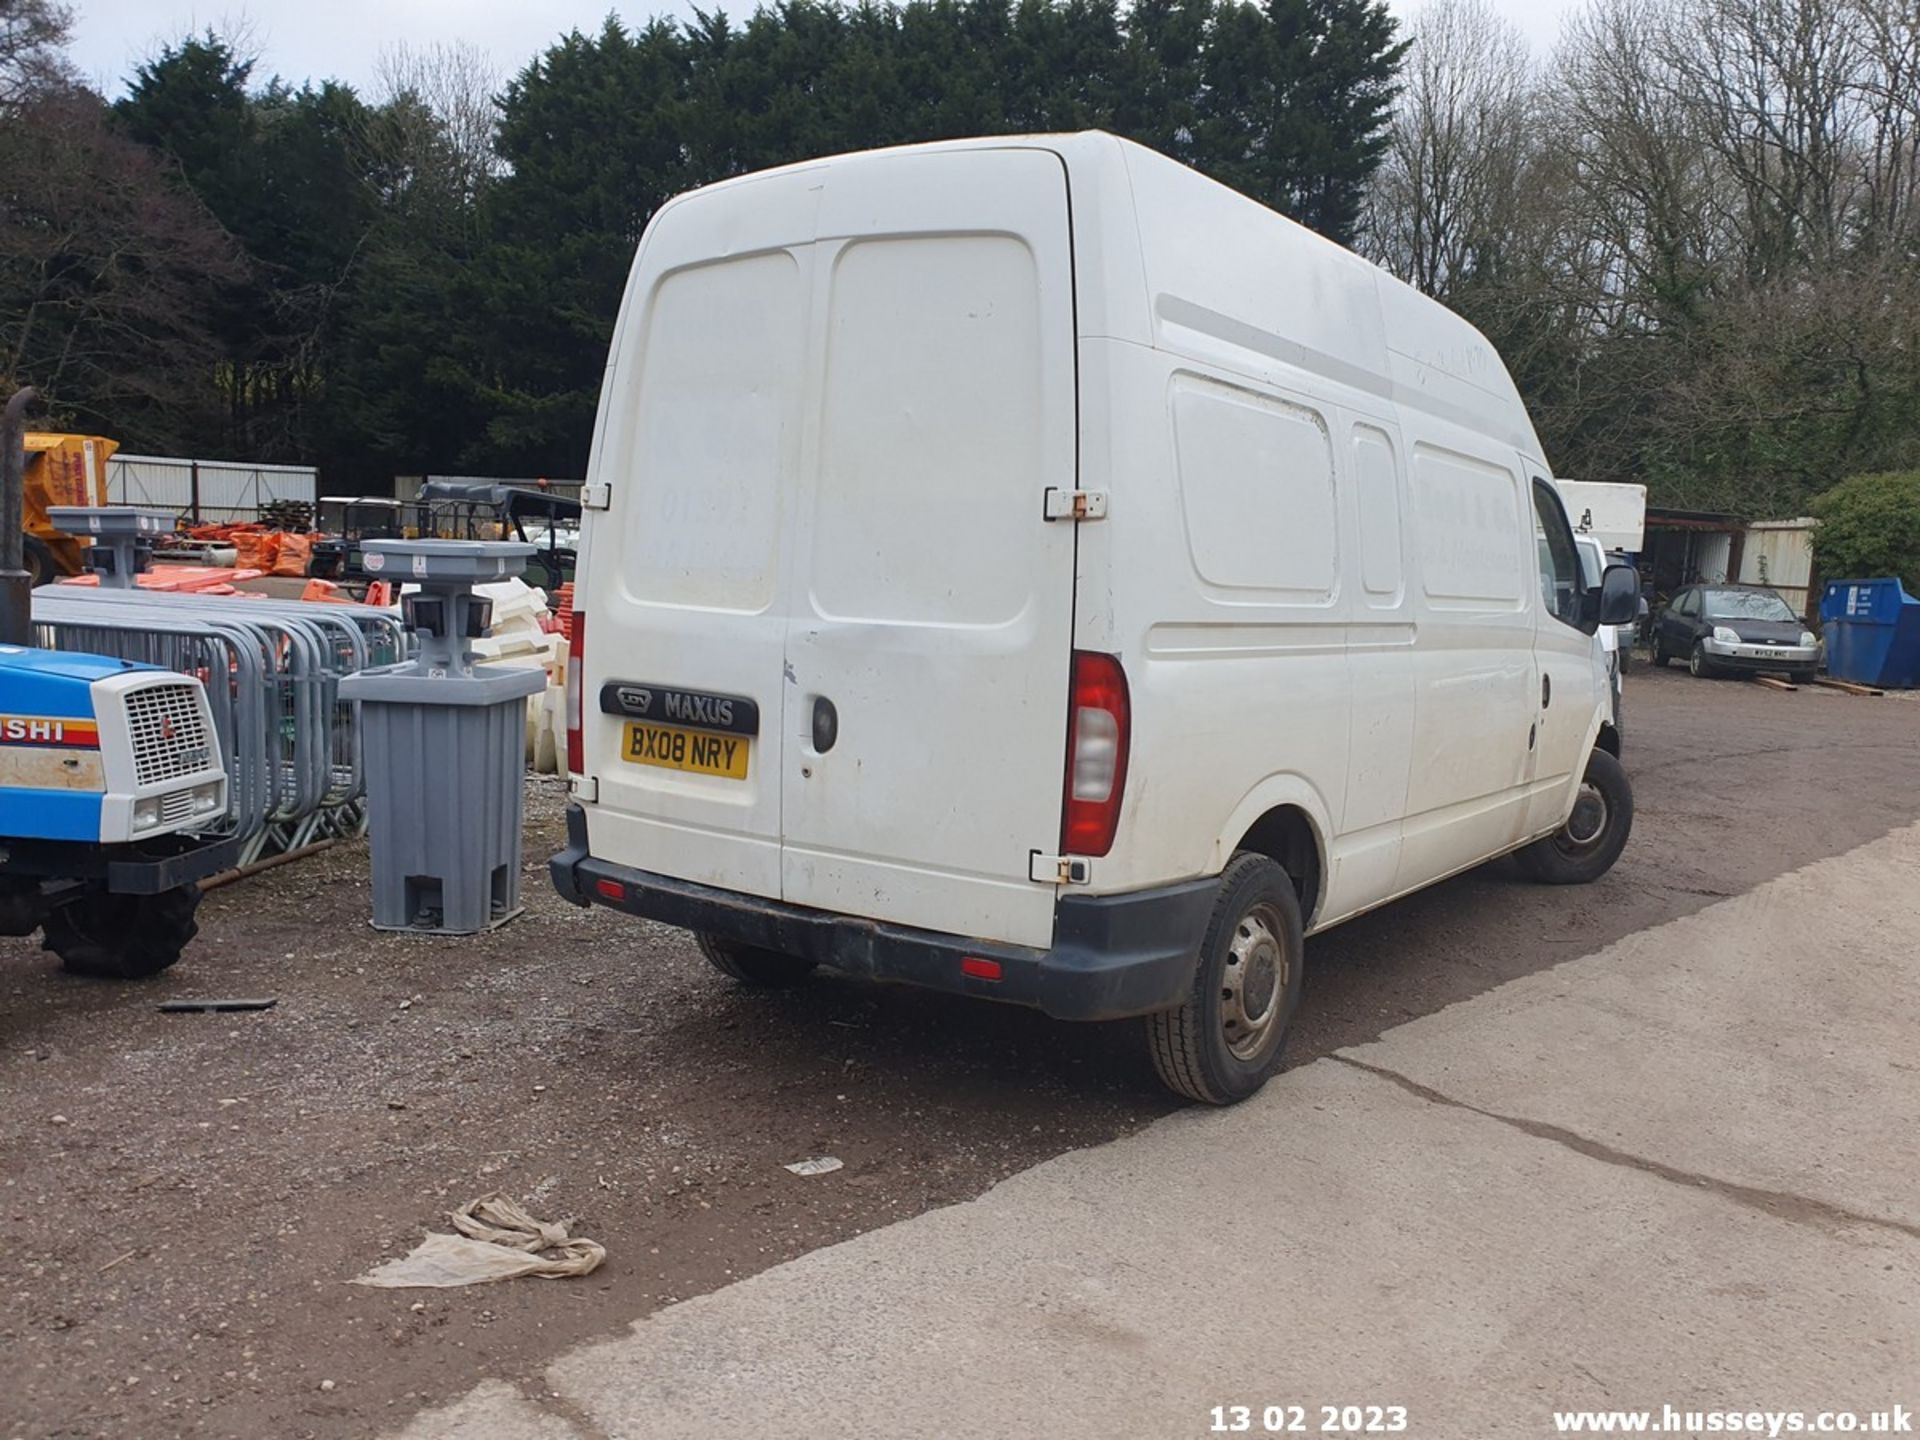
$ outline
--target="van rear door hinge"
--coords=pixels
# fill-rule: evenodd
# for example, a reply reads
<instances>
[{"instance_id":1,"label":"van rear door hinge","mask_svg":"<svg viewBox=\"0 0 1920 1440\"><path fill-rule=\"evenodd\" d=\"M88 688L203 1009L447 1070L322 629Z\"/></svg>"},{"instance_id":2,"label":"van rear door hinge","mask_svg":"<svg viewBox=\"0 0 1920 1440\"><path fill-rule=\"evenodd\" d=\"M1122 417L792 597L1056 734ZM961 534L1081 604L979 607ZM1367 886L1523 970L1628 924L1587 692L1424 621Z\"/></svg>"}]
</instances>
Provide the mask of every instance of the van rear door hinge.
<instances>
[{"instance_id":1,"label":"van rear door hinge","mask_svg":"<svg viewBox=\"0 0 1920 1440\"><path fill-rule=\"evenodd\" d=\"M1091 883L1091 862L1088 858L1048 855L1034 850L1030 855L1030 879L1034 882L1059 886Z\"/></svg>"},{"instance_id":2,"label":"van rear door hinge","mask_svg":"<svg viewBox=\"0 0 1920 1440\"><path fill-rule=\"evenodd\" d=\"M1044 493L1044 518L1048 521L1067 519L1078 521L1104 520L1108 510L1108 496L1106 491L1084 490L1066 490L1049 486Z\"/></svg>"},{"instance_id":3,"label":"van rear door hinge","mask_svg":"<svg viewBox=\"0 0 1920 1440\"><path fill-rule=\"evenodd\" d=\"M606 482L583 484L580 494L580 503L584 509L605 510L610 509L611 497L611 485Z\"/></svg>"}]
</instances>

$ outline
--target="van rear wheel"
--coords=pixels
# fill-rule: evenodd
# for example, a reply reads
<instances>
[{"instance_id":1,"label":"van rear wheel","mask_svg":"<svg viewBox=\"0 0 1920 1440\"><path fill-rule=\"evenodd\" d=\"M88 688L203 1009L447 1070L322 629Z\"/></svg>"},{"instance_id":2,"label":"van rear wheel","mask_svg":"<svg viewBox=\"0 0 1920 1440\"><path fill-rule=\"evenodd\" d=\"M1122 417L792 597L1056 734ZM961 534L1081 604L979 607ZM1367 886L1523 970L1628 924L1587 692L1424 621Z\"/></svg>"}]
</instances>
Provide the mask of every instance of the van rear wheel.
<instances>
[{"instance_id":1,"label":"van rear wheel","mask_svg":"<svg viewBox=\"0 0 1920 1440\"><path fill-rule=\"evenodd\" d=\"M1525 873L1537 882L1555 884L1586 884L1598 879L1613 867L1629 838L1633 816L1633 794L1623 766L1614 756L1598 748L1592 752L1570 817L1559 831L1516 852L1515 858Z\"/></svg>"},{"instance_id":2,"label":"van rear wheel","mask_svg":"<svg viewBox=\"0 0 1920 1440\"><path fill-rule=\"evenodd\" d=\"M1146 1017L1150 1053L1161 1080L1179 1094L1206 1104L1229 1105L1255 1094L1278 1067L1288 1029L1298 1007L1303 977L1304 929L1299 901L1287 871L1267 856L1242 853L1224 871L1188 997L1177 1008Z\"/></svg>"},{"instance_id":3,"label":"van rear wheel","mask_svg":"<svg viewBox=\"0 0 1920 1440\"><path fill-rule=\"evenodd\" d=\"M761 947L741 944L702 933L695 933L696 944L703 956L718 970L741 984L756 988L784 988L803 982L816 967L813 962Z\"/></svg>"}]
</instances>

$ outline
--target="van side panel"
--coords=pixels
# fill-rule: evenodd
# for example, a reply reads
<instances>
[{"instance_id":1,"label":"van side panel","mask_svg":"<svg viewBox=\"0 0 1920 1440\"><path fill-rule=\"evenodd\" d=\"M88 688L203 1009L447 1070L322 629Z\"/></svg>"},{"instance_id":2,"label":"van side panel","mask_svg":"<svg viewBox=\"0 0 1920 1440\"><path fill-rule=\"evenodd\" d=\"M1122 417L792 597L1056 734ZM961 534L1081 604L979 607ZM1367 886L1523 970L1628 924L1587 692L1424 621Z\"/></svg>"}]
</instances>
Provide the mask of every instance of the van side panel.
<instances>
[{"instance_id":1,"label":"van side panel","mask_svg":"<svg viewBox=\"0 0 1920 1440\"><path fill-rule=\"evenodd\" d=\"M1225 859L1216 828L1256 790L1298 804L1328 838L1337 832L1347 784L1351 701L1347 625L1350 604L1340 500L1345 462L1332 407L1306 392L1167 351L1104 341L1082 341L1087 414L1111 429L1111 518L1087 528L1081 589L1101 591L1096 607L1126 665L1132 698L1133 742L1120 844L1092 870L1095 890L1128 890L1218 870ZM1081 645L1103 642L1083 630Z\"/></svg>"},{"instance_id":2,"label":"van side panel","mask_svg":"<svg viewBox=\"0 0 1920 1440\"><path fill-rule=\"evenodd\" d=\"M1123 145L1148 325L1145 343L1106 345L1082 331L1083 413L1110 453L1111 515L1082 538L1080 646L1119 650L1134 678L1135 739L1121 847L1094 869L1095 890L1121 890L1219 870L1251 821L1278 804L1308 816L1325 859L1316 928L1510 849L1527 839L1540 699L1534 645L1538 603L1525 490L1514 455L1539 452L1524 408L1493 347L1465 321L1342 249L1156 155ZM1197 395L1232 387L1240 414L1316 415L1329 458L1243 425L1238 436L1192 434ZM1334 535L1308 477L1332 470ZM1197 470L1221 472L1238 453L1241 473L1203 494ZM1109 227L1123 223L1106 187L1086 184ZM1120 318L1138 313L1126 296L1103 296L1100 313ZM1302 561L1316 544L1332 575ZM1131 274L1109 267L1111 285L1130 286Z\"/></svg>"}]
</instances>

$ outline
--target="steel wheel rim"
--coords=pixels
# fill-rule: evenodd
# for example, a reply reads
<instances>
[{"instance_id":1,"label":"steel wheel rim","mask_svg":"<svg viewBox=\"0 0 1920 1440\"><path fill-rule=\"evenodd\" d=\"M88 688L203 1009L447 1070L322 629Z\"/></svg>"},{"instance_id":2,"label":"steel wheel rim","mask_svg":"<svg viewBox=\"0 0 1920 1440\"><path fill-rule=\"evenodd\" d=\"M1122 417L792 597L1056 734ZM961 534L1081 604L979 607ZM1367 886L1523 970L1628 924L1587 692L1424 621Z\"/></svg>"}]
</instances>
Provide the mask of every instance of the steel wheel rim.
<instances>
[{"instance_id":1,"label":"steel wheel rim","mask_svg":"<svg viewBox=\"0 0 1920 1440\"><path fill-rule=\"evenodd\" d=\"M1221 1003L1222 1031L1229 1052L1242 1061L1257 1060L1277 1033L1285 994L1289 987L1291 962L1280 936L1285 931L1275 908L1262 903L1247 911L1236 925L1224 968Z\"/></svg>"},{"instance_id":2,"label":"steel wheel rim","mask_svg":"<svg viewBox=\"0 0 1920 1440\"><path fill-rule=\"evenodd\" d=\"M1610 808L1603 792L1590 781L1583 781L1577 794L1573 811L1558 837L1562 851L1580 853L1597 845L1606 833L1610 820Z\"/></svg>"},{"instance_id":3,"label":"steel wheel rim","mask_svg":"<svg viewBox=\"0 0 1920 1440\"><path fill-rule=\"evenodd\" d=\"M1697 644L1689 659L1689 667L1691 674L1697 678L1701 676L1704 668L1702 653Z\"/></svg>"}]
</instances>

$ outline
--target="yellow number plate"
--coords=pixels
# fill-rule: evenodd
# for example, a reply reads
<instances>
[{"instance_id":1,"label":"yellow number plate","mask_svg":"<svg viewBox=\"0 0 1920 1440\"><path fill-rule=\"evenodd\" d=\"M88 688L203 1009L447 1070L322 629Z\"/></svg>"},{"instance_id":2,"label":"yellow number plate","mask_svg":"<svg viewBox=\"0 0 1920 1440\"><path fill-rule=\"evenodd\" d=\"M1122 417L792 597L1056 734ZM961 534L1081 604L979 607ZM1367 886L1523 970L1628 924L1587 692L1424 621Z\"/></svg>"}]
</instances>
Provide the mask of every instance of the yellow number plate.
<instances>
[{"instance_id":1,"label":"yellow number plate","mask_svg":"<svg viewBox=\"0 0 1920 1440\"><path fill-rule=\"evenodd\" d=\"M743 781L748 773L749 737L711 733L630 721L625 727L622 757L634 763Z\"/></svg>"}]
</instances>

